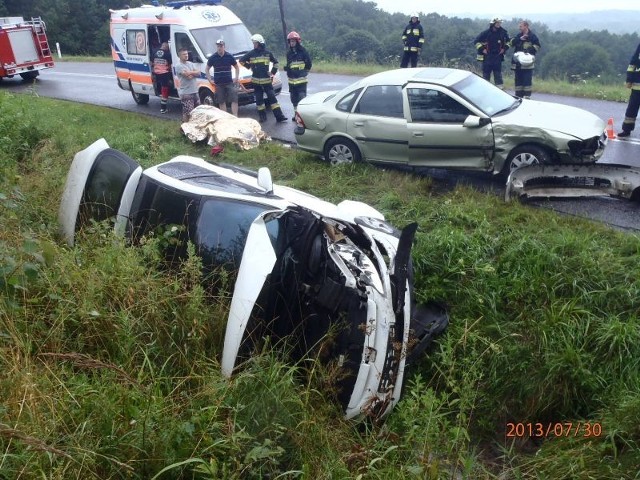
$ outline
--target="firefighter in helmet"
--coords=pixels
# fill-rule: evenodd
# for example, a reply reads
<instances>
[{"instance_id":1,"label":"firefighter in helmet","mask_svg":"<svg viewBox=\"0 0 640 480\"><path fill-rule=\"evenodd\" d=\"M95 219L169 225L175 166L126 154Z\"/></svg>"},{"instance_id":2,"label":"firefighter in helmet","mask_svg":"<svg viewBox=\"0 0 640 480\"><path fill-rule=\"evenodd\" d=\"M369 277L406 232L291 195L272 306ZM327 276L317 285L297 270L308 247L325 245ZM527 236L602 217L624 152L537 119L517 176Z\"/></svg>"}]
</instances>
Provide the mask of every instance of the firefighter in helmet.
<instances>
[{"instance_id":1,"label":"firefighter in helmet","mask_svg":"<svg viewBox=\"0 0 640 480\"><path fill-rule=\"evenodd\" d=\"M260 122L266 121L266 108L268 105L274 115L277 122L287 121L276 98L272 83L273 76L277 73L278 67L278 61L271 52L266 49L264 37L259 34L254 34L251 38L254 48L240 58L239 63L252 70L252 83ZM264 96L266 96L266 107L265 103ZM272 65L271 69L268 67Z\"/></svg>"},{"instance_id":2,"label":"firefighter in helmet","mask_svg":"<svg viewBox=\"0 0 640 480\"><path fill-rule=\"evenodd\" d=\"M493 73L494 82L496 86L502 89L504 88L502 72L502 63L504 59L504 55L509 47L509 37L507 32L502 26L502 20L496 16L490 23L488 29L480 33L476 38L474 43L477 51L477 60L482 62L482 73L485 80L490 81L491 75Z\"/></svg>"},{"instance_id":3,"label":"firefighter in helmet","mask_svg":"<svg viewBox=\"0 0 640 480\"><path fill-rule=\"evenodd\" d=\"M418 57L421 52L423 45L425 41L424 36L424 31L419 19L418 13L412 13L411 15L409 24L403 29L402 35L402 39L404 46L404 51L400 67L404 68L408 67L410 62L413 69L417 66Z\"/></svg>"},{"instance_id":4,"label":"firefighter in helmet","mask_svg":"<svg viewBox=\"0 0 640 480\"><path fill-rule=\"evenodd\" d=\"M307 94L308 73L312 66L312 61L307 51L301 44L301 37L295 30L286 35L289 47L287 54L287 61L284 69L287 73L289 90L291 101L294 108L294 115L291 120L295 122L295 114L298 104Z\"/></svg>"},{"instance_id":5,"label":"firefighter in helmet","mask_svg":"<svg viewBox=\"0 0 640 480\"><path fill-rule=\"evenodd\" d=\"M622 138L629 137L631 133L635 128L636 121L640 105L640 44L639 44L630 60L626 73L626 87L630 89L630 95L621 130L617 135Z\"/></svg>"},{"instance_id":6,"label":"firefighter in helmet","mask_svg":"<svg viewBox=\"0 0 640 480\"><path fill-rule=\"evenodd\" d=\"M510 44L514 49L514 54L511 69L514 70L515 92L515 96L521 98L530 98L532 91L532 85L533 71L535 67L535 56L541 47L538 37L531 29L527 20L521 20L519 23L519 32L510 40Z\"/></svg>"}]
</instances>

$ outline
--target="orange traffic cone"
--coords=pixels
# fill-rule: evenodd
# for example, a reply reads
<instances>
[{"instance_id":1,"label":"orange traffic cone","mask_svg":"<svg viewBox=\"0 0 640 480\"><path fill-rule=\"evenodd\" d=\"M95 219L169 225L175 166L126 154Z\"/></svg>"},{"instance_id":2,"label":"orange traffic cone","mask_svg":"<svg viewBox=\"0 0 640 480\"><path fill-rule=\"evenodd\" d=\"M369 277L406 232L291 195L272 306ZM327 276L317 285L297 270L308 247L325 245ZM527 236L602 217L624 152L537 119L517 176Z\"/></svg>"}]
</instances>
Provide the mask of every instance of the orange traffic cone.
<instances>
[{"instance_id":1,"label":"orange traffic cone","mask_svg":"<svg viewBox=\"0 0 640 480\"><path fill-rule=\"evenodd\" d=\"M610 139L615 139L616 137L615 133L614 132L614 122L612 116L608 121L606 130L607 138Z\"/></svg>"}]
</instances>

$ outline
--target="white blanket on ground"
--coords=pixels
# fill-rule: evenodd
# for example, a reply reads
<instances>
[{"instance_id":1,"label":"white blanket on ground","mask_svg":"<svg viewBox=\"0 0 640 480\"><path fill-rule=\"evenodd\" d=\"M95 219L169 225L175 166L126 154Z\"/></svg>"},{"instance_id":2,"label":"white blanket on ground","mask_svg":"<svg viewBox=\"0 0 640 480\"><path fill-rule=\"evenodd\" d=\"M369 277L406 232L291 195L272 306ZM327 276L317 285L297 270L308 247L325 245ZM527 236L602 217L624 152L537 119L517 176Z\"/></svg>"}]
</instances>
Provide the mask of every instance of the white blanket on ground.
<instances>
[{"instance_id":1,"label":"white blanket on ground","mask_svg":"<svg viewBox=\"0 0 640 480\"><path fill-rule=\"evenodd\" d=\"M201 105L192 110L189 122L182 123L181 128L185 135L194 143L206 140L209 145L214 145L227 142L237 145L244 150L252 149L258 146L261 141L270 139L256 120L248 118L238 118L213 106Z\"/></svg>"}]
</instances>

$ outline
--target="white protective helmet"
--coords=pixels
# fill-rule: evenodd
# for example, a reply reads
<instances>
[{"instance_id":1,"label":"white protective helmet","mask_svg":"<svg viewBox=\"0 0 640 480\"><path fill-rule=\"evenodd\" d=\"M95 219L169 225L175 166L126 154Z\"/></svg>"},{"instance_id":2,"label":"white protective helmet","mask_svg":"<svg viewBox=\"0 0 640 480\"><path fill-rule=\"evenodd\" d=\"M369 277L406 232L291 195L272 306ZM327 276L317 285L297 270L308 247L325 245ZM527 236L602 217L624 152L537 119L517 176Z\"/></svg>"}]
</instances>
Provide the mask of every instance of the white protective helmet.
<instances>
[{"instance_id":1,"label":"white protective helmet","mask_svg":"<svg viewBox=\"0 0 640 480\"><path fill-rule=\"evenodd\" d=\"M534 64L535 60L535 56L525 52L520 51L522 52L516 52L513 57L515 62L520 64L520 65L524 67L528 67Z\"/></svg>"},{"instance_id":2,"label":"white protective helmet","mask_svg":"<svg viewBox=\"0 0 640 480\"><path fill-rule=\"evenodd\" d=\"M256 42L262 44L266 43L262 35L260 34L255 34L251 36L251 40L252 42Z\"/></svg>"},{"instance_id":3,"label":"white protective helmet","mask_svg":"<svg viewBox=\"0 0 640 480\"><path fill-rule=\"evenodd\" d=\"M419 20L419 16L417 12L413 12L412 14L411 12L410 19L414 18L418 18Z\"/></svg>"},{"instance_id":4,"label":"white protective helmet","mask_svg":"<svg viewBox=\"0 0 640 480\"><path fill-rule=\"evenodd\" d=\"M496 23L501 23L504 21L499 17L495 17L491 20L490 24L492 25Z\"/></svg>"}]
</instances>

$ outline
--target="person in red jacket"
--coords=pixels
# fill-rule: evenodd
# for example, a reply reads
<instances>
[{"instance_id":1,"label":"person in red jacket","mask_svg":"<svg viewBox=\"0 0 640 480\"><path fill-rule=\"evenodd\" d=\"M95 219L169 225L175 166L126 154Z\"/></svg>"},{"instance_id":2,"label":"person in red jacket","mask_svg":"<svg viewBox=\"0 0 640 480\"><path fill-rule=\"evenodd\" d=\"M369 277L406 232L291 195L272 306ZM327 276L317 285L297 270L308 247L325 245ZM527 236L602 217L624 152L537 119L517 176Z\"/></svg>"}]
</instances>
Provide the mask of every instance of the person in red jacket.
<instances>
[{"instance_id":1,"label":"person in red jacket","mask_svg":"<svg viewBox=\"0 0 640 480\"><path fill-rule=\"evenodd\" d=\"M169 50L169 46L167 42L163 42L158 50L155 51L153 55L153 73L154 73L157 86L160 90L161 100L161 113L167 113L167 108L168 100L172 78L171 68L172 62L172 58Z\"/></svg>"}]
</instances>

